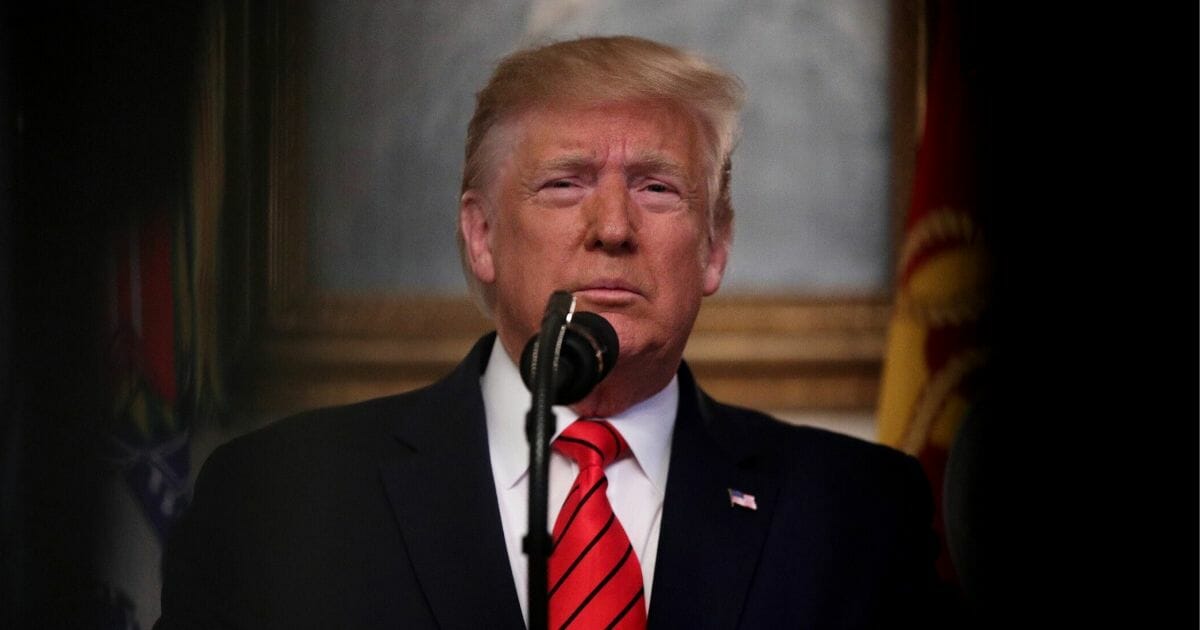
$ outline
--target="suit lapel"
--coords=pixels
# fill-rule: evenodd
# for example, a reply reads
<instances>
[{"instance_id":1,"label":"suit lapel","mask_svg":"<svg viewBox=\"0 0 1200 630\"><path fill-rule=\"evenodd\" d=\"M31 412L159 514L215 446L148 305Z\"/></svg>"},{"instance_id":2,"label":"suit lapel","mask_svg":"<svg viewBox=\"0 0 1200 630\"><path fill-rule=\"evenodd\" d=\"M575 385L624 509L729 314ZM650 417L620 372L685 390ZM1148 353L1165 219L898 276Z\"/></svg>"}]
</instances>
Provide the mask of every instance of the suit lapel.
<instances>
[{"instance_id":1,"label":"suit lapel","mask_svg":"<svg viewBox=\"0 0 1200 630\"><path fill-rule=\"evenodd\" d=\"M445 628L524 627L502 531L490 462L483 405L478 380L491 346L491 338L485 338L447 379L416 395L409 416L399 419L396 434L403 454L381 464L382 478L407 547L413 568L439 625Z\"/></svg>"},{"instance_id":2,"label":"suit lapel","mask_svg":"<svg viewBox=\"0 0 1200 630\"><path fill-rule=\"evenodd\" d=\"M680 400L672 447L649 618L650 627L729 628L736 626L769 528L779 484L753 453L743 450L744 441L732 427L723 426L723 418L714 416L685 365L680 371ZM753 495L758 509L731 506L729 488Z\"/></svg>"}]
</instances>

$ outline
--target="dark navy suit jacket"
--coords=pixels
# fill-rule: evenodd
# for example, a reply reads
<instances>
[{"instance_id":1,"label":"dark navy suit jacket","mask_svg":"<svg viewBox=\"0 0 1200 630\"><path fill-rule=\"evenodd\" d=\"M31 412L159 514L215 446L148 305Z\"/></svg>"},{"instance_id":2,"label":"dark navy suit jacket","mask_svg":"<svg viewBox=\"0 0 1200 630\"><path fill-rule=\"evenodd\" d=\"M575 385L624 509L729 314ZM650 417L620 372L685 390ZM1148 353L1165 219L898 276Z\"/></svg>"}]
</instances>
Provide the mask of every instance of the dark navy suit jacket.
<instances>
[{"instance_id":1,"label":"dark navy suit jacket","mask_svg":"<svg viewBox=\"0 0 1200 630\"><path fill-rule=\"evenodd\" d=\"M441 382L415 392L299 415L233 440L212 453L197 480L191 506L172 532L164 558L163 615L155 628L523 628L523 624L503 537L491 469L479 380L494 341L493 334L479 342L460 366ZM787 425L759 413L716 403L698 389L687 367L683 366L649 618L651 628L864 628L927 625L935 584L931 501L917 461L894 450L822 430ZM729 488L754 495L756 511L730 505Z\"/></svg>"}]
</instances>

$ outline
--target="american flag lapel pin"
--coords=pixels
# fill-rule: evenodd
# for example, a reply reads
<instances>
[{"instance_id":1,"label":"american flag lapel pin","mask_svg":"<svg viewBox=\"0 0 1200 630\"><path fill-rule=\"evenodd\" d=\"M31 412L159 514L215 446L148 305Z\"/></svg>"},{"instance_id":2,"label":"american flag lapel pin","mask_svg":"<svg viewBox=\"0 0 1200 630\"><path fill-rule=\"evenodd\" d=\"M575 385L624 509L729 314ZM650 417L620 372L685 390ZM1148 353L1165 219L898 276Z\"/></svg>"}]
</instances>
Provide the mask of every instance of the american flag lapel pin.
<instances>
[{"instance_id":1,"label":"american flag lapel pin","mask_svg":"<svg viewBox=\"0 0 1200 630\"><path fill-rule=\"evenodd\" d=\"M728 488L729 499L731 507L739 507L754 511L757 507L754 495L743 492L732 488Z\"/></svg>"}]
</instances>

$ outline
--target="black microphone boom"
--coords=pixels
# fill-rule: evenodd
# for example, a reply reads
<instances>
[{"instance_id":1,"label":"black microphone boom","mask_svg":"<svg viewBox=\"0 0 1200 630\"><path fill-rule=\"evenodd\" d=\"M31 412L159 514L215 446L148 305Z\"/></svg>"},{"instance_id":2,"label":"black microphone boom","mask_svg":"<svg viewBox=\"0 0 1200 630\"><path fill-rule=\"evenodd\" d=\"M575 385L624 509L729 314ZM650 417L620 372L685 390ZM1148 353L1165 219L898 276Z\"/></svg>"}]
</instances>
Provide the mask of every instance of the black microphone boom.
<instances>
[{"instance_id":1,"label":"black microphone boom","mask_svg":"<svg viewBox=\"0 0 1200 630\"><path fill-rule=\"evenodd\" d=\"M555 419L551 409L552 404L570 404L583 399L611 370L618 356L618 338L612 326L596 313L574 312L575 298L563 290L551 294L538 334L528 342L522 354L520 372L531 393L531 406L526 418L526 433L530 448L528 528L522 547L528 556L529 630L547 630L547 561L551 548L551 535L546 531L548 516L547 507L550 439L555 430Z\"/></svg>"},{"instance_id":2,"label":"black microphone boom","mask_svg":"<svg viewBox=\"0 0 1200 630\"><path fill-rule=\"evenodd\" d=\"M611 371L619 354L619 342L615 331L608 321L596 313L588 312L577 312L571 317L563 335L554 387L553 404L566 405L581 401ZM520 361L520 372L525 385L532 390L534 383L533 377L537 354L538 335L534 335L525 346Z\"/></svg>"}]
</instances>

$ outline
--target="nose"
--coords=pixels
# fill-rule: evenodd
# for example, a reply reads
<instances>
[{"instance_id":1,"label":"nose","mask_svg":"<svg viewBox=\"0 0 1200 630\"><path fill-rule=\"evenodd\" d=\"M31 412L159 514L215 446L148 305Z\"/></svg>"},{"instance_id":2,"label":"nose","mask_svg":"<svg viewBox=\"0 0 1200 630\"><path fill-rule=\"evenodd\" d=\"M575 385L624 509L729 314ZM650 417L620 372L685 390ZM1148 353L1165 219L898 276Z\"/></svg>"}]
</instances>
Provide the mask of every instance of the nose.
<instances>
[{"instance_id":1,"label":"nose","mask_svg":"<svg viewBox=\"0 0 1200 630\"><path fill-rule=\"evenodd\" d=\"M637 231L634 219L635 209L628 189L623 182L608 181L601 184L587 204L588 234L586 241L587 249L611 253L632 252L636 247L636 237Z\"/></svg>"}]
</instances>

